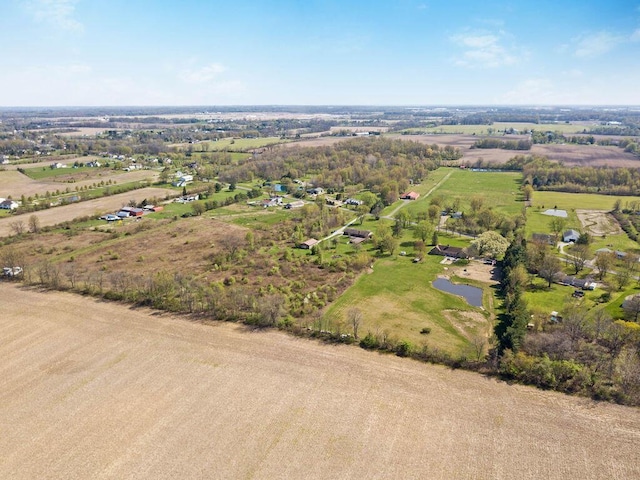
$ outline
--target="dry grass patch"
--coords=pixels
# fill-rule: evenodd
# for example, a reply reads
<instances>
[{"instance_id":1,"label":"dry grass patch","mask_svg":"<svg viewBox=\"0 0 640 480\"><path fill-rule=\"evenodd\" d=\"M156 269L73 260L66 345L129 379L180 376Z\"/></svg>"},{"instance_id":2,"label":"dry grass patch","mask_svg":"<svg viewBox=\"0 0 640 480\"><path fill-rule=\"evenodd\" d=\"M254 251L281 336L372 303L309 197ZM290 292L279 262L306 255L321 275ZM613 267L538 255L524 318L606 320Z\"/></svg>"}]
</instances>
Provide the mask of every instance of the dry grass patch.
<instances>
[{"instance_id":1,"label":"dry grass patch","mask_svg":"<svg viewBox=\"0 0 640 480\"><path fill-rule=\"evenodd\" d=\"M620 226L613 216L608 211L602 210L586 210L576 209L576 214L585 232L586 232L593 236L614 235L622 234L623 232Z\"/></svg>"}]
</instances>

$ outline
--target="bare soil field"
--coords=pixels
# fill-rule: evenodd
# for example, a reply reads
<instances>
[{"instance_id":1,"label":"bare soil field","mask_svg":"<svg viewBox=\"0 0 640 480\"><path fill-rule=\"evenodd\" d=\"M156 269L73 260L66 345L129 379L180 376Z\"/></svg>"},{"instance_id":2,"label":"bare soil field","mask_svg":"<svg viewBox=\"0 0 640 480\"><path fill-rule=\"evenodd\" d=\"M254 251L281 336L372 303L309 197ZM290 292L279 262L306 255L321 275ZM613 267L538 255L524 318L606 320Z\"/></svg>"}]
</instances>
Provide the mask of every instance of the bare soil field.
<instances>
[{"instance_id":1,"label":"bare soil field","mask_svg":"<svg viewBox=\"0 0 640 480\"><path fill-rule=\"evenodd\" d=\"M602 210L586 210L576 209L576 214L584 230L593 236L612 235L622 234L623 232L620 226L613 216L608 211Z\"/></svg>"},{"instance_id":2,"label":"bare soil field","mask_svg":"<svg viewBox=\"0 0 640 480\"><path fill-rule=\"evenodd\" d=\"M87 179L87 174L83 174L77 178L85 178L69 182L70 177L65 175L38 180L34 180L16 171L10 171L0 172L0 195L4 197L12 196L13 198L18 199L23 195L27 196L32 196L36 194L43 195L48 191L53 192L57 190L64 191L67 187L73 192L78 187L90 186L94 183L113 181L119 184L147 180L153 181L159 176L159 172L148 170L139 170L131 172L127 172L110 170L97 170L95 174ZM71 171L69 175L74 175Z\"/></svg>"},{"instance_id":3,"label":"bare soil field","mask_svg":"<svg viewBox=\"0 0 640 480\"><path fill-rule=\"evenodd\" d=\"M562 145L551 144L547 145L534 145L529 153L533 154L546 156L551 160L563 162L566 166L586 166L595 167L600 166L619 167L636 168L640 167L640 158L617 147L592 145L572 145L568 144Z\"/></svg>"},{"instance_id":4,"label":"bare soil field","mask_svg":"<svg viewBox=\"0 0 640 480\"><path fill-rule=\"evenodd\" d=\"M133 199L140 201L146 198L159 197L163 198L167 195L175 195L175 191L168 189L150 187L88 201L70 204L36 212L27 215L13 216L0 219L0 236L7 236L12 234L11 223L17 220L22 220L26 224L29 216L34 215L39 218L41 227L54 225L77 218L85 216L98 215L105 212L114 211L126 204Z\"/></svg>"},{"instance_id":5,"label":"bare soil field","mask_svg":"<svg viewBox=\"0 0 640 480\"><path fill-rule=\"evenodd\" d=\"M472 163L480 159L488 162L499 163L505 163L516 155L534 155L547 156L550 160L563 162L566 166L603 166L640 168L640 158L617 147L609 146L563 144L535 145L528 151L519 151L495 149L473 149L469 148L481 137L470 135L389 135L390 137L421 142L428 144L437 144L441 146L452 146L460 149L463 154L462 162ZM506 139L515 140L526 138L526 136L509 135Z\"/></svg>"},{"instance_id":6,"label":"bare soil field","mask_svg":"<svg viewBox=\"0 0 640 480\"><path fill-rule=\"evenodd\" d=\"M0 282L3 313L0 317L0 374L3 380L0 396L0 477L10 479L271 478L586 479L634 479L640 477L637 446L640 441L640 411L500 382L473 373L452 370L346 346L329 346L271 331L252 332L234 324L205 324L61 292L44 293Z\"/></svg>"}]
</instances>

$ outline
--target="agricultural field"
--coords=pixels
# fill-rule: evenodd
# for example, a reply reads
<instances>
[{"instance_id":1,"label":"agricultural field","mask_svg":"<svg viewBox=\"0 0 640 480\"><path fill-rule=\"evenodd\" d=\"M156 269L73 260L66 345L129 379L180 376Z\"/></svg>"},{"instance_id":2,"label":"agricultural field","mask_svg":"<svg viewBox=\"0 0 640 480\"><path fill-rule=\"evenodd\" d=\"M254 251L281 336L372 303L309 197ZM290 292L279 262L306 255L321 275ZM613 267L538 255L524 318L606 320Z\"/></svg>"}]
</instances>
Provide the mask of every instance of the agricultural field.
<instances>
[{"instance_id":1,"label":"agricultural field","mask_svg":"<svg viewBox=\"0 0 640 480\"><path fill-rule=\"evenodd\" d=\"M585 129L589 129L594 124L568 123L541 123L501 122L495 122L490 125L441 125L433 127L427 127L423 128L419 127L406 130L408 133L415 132L422 132L434 134L442 134L502 136L506 130L512 129L521 132L529 130L559 132L563 134L575 134L582 133Z\"/></svg>"},{"instance_id":2,"label":"agricultural field","mask_svg":"<svg viewBox=\"0 0 640 480\"><path fill-rule=\"evenodd\" d=\"M255 149L288 142L288 140L281 139L280 137L261 137L259 138L224 138L217 141L206 141L193 144L174 144L168 146L185 150L190 148L194 151L208 151L212 152L217 151L244 152Z\"/></svg>"},{"instance_id":3,"label":"agricultural field","mask_svg":"<svg viewBox=\"0 0 640 480\"><path fill-rule=\"evenodd\" d=\"M153 197L164 198L168 196L176 196L176 191L164 188L148 187L125 193L103 197L98 199L85 201L56 207L31 213L26 215L14 216L0 218L0 237L8 236L14 234L12 223L19 221L23 221L26 229L28 220L32 215L38 218L41 227L57 225L64 222L68 222L80 217L91 216L96 217L106 212L113 212L126 205L132 200L140 201L144 199Z\"/></svg>"},{"instance_id":4,"label":"agricultural field","mask_svg":"<svg viewBox=\"0 0 640 480\"><path fill-rule=\"evenodd\" d=\"M0 171L0 196L5 197L11 196L15 199L19 199L23 194L27 197L37 195L44 196L48 190L52 195L57 189L61 192L74 193L77 189L94 187L102 182L120 185L126 183L146 181L151 182L158 178L160 172L151 170L138 170L130 172L118 171L103 169L93 169L89 172L74 172L75 169L65 168L61 174L39 179L33 179L15 170L5 171ZM46 170L50 170L47 166Z\"/></svg>"},{"instance_id":5,"label":"agricultural field","mask_svg":"<svg viewBox=\"0 0 640 480\"><path fill-rule=\"evenodd\" d=\"M273 331L251 331L231 323L207 325L124 305L61 292L44 292L1 282L0 295L13 301L4 303L0 324L0 367L4 387L0 393L0 452L0 477L16 479L49 478L168 478L185 477L228 478L491 478L552 479L638 478L637 446L640 441L640 417L638 410L500 382L469 372L433 366L341 345L328 347Z\"/></svg>"}]
</instances>

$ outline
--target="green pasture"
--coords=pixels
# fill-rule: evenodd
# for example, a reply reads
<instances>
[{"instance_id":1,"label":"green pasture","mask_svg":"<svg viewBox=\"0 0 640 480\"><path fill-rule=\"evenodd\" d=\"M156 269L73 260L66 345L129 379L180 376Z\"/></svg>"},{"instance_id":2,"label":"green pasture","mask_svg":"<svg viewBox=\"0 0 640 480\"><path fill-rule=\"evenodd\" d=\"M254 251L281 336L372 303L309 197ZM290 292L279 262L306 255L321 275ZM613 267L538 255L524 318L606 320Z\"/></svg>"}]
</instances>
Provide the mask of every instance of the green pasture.
<instances>
[{"instance_id":1,"label":"green pasture","mask_svg":"<svg viewBox=\"0 0 640 480\"><path fill-rule=\"evenodd\" d=\"M454 355L467 352L471 339L466 335L480 334L480 330L488 328L486 323L479 324L465 334L456 328L442 311L451 311L454 316L459 312L473 310L480 312L482 310L470 306L460 297L442 292L432 287L431 283L444 268L440 263L442 257L428 256L420 263L413 263L411 255L403 256L394 255L376 261L372 273L363 274L326 312L326 317L346 322L349 309L355 307L360 309L364 314L360 329L361 337L370 332L376 334L386 334L390 338L396 340L407 340L418 347L424 344L435 346ZM432 329L430 334L426 335L419 333L424 327Z\"/></svg>"},{"instance_id":2,"label":"green pasture","mask_svg":"<svg viewBox=\"0 0 640 480\"><path fill-rule=\"evenodd\" d=\"M364 312L359 331L361 338L369 332L380 335L385 334L392 340L407 340L419 349L424 344L442 349L453 355L468 354L473 336L485 334L491 327L488 322L490 316L487 312L469 305L463 298L440 291L431 286L431 282L440 274L447 273L451 266L441 264L443 257L426 255L422 262L412 263L416 255L413 247L414 241L411 229L406 229L393 256L387 255L376 259L372 272L361 275L353 285L328 308L325 317L344 324L348 329L347 318L349 309L355 307ZM442 234L439 243L463 246L469 245L467 241L458 237ZM486 320L479 322L471 322L462 317L462 312L475 312ZM473 283L485 290L485 306L494 304L488 297L494 293L488 285ZM349 253L351 248L341 238L336 249L337 254ZM375 231L377 221L369 220L359 227ZM432 329L427 335L419 333L424 327ZM326 253L332 254L333 250L329 248ZM407 255L399 255L404 250ZM456 278L454 282L462 281Z\"/></svg>"},{"instance_id":3,"label":"green pasture","mask_svg":"<svg viewBox=\"0 0 640 480\"><path fill-rule=\"evenodd\" d=\"M75 168L71 166L63 168L57 168L53 169L47 166L25 169L23 171L25 175L34 180L38 180L60 176L69 175L74 175L84 173L99 171L104 171L109 170L104 168L86 167L79 167Z\"/></svg>"},{"instance_id":4,"label":"green pasture","mask_svg":"<svg viewBox=\"0 0 640 480\"><path fill-rule=\"evenodd\" d=\"M514 172L474 172L470 170L458 169L446 169L452 171L452 175L431 196L442 196L446 206L450 205L453 199L458 199L460 203L460 211L470 211L470 201L475 197L483 198L485 207L492 207L494 211L511 216L519 214L524 205L520 190L521 180L521 174Z\"/></svg>"},{"instance_id":5,"label":"green pasture","mask_svg":"<svg viewBox=\"0 0 640 480\"><path fill-rule=\"evenodd\" d=\"M595 194L570 193L547 191L536 191L533 193L532 206L539 207L543 210L555 207L559 209L563 209L568 211L577 209L612 210L616 201L620 199L623 205L627 202L638 201L640 197L632 196L619 196Z\"/></svg>"}]
</instances>

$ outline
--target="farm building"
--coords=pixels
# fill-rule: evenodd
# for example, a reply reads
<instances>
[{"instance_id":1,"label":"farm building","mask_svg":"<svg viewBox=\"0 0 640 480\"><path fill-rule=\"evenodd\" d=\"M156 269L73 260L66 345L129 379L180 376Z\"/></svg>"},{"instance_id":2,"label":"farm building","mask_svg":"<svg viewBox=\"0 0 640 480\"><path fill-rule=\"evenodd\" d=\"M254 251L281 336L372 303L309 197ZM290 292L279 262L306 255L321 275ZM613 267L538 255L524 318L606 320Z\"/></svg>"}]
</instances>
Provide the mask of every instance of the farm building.
<instances>
[{"instance_id":1,"label":"farm building","mask_svg":"<svg viewBox=\"0 0 640 480\"><path fill-rule=\"evenodd\" d=\"M180 173L176 175L176 179L173 183L173 185L177 187L181 187L185 186L193 181L193 177L192 175Z\"/></svg>"},{"instance_id":2,"label":"farm building","mask_svg":"<svg viewBox=\"0 0 640 480\"><path fill-rule=\"evenodd\" d=\"M571 242L575 242L579 239L580 235L581 234L577 231L572 229L568 229L570 230L565 231L563 235L563 242L567 243Z\"/></svg>"},{"instance_id":3,"label":"farm building","mask_svg":"<svg viewBox=\"0 0 640 480\"><path fill-rule=\"evenodd\" d=\"M371 238L372 234L372 232L367 230L363 230L352 228L345 228L343 234L352 237L366 239Z\"/></svg>"},{"instance_id":4,"label":"farm building","mask_svg":"<svg viewBox=\"0 0 640 480\"><path fill-rule=\"evenodd\" d=\"M158 212L163 210L163 206L146 205L142 208L146 211L151 212Z\"/></svg>"},{"instance_id":5,"label":"farm building","mask_svg":"<svg viewBox=\"0 0 640 480\"><path fill-rule=\"evenodd\" d=\"M277 196L275 197L270 197L272 198L262 200L260 204L265 208L278 206L283 204L282 203L282 197Z\"/></svg>"},{"instance_id":6,"label":"farm building","mask_svg":"<svg viewBox=\"0 0 640 480\"><path fill-rule=\"evenodd\" d=\"M573 276L566 275L558 278L557 283L562 285L571 286L576 288L580 288L584 290L594 290L596 287L596 283L590 278L581 279Z\"/></svg>"},{"instance_id":7,"label":"farm building","mask_svg":"<svg viewBox=\"0 0 640 480\"><path fill-rule=\"evenodd\" d=\"M400 196L401 199L406 200L416 200L419 198L420 194L416 192L412 191L404 193Z\"/></svg>"},{"instance_id":8,"label":"farm building","mask_svg":"<svg viewBox=\"0 0 640 480\"><path fill-rule=\"evenodd\" d=\"M308 194L315 195L323 195L325 192L323 188L319 187L315 187L308 190L307 191Z\"/></svg>"},{"instance_id":9,"label":"farm building","mask_svg":"<svg viewBox=\"0 0 640 480\"><path fill-rule=\"evenodd\" d=\"M307 240L306 241L299 244L299 248L304 249L310 249L314 246L319 243L319 241L315 239L312 238Z\"/></svg>"},{"instance_id":10,"label":"farm building","mask_svg":"<svg viewBox=\"0 0 640 480\"><path fill-rule=\"evenodd\" d=\"M351 205L358 206L364 203L363 202L363 201L351 198L347 198L344 203L348 205Z\"/></svg>"},{"instance_id":11,"label":"farm building","mask_svg":"<svg viewBox=\"0 0 640 480\"><path fill-rule=\"evenodd\" d=\"M130 217L139 217L143 215L144 213L144 209L135 207L123 207L119 210L122 212L127 212Z\"/></svg>"},{"instance_id":12,"label":"farm building","mask_svg":"<svg viewBox=\"0 0 640 480\"><path fill-rule=\"evenodd\" d=\"M468 254L460 247L456 247L440 245L437 245L429 251L429 255L438 255L453 258L459 259L463 259L468 258Z\"/></svg>"}]
</instances>

